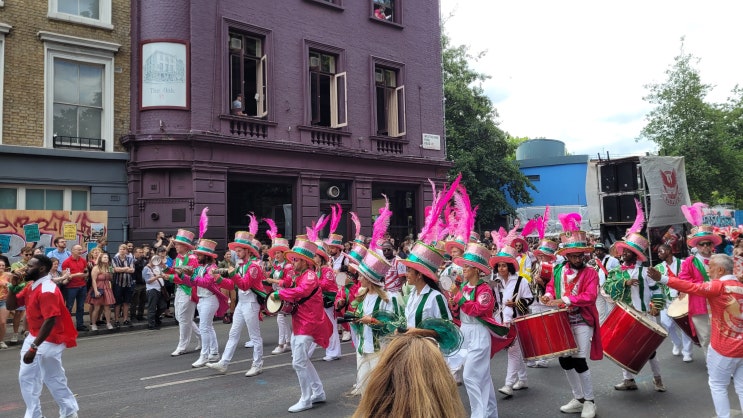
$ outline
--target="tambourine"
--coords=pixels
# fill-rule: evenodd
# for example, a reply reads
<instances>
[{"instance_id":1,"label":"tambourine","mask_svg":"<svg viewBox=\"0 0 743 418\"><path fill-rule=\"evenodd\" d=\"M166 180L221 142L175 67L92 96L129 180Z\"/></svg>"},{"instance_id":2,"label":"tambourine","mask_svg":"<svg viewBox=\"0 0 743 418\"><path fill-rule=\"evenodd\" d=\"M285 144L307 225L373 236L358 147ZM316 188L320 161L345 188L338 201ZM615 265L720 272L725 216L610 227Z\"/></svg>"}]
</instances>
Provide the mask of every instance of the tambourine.
<instances>
[{"instance_id":1,"label":"tambourine","mask_svg":"<svg viewBox=\"0 0 743 418\"><path fill-rule=\"evenodd\" d=\"M162 263L162 258L158 255L154 255L150 260L150 264L153 266L160 266Z\"/></svg>"}]
</instances>

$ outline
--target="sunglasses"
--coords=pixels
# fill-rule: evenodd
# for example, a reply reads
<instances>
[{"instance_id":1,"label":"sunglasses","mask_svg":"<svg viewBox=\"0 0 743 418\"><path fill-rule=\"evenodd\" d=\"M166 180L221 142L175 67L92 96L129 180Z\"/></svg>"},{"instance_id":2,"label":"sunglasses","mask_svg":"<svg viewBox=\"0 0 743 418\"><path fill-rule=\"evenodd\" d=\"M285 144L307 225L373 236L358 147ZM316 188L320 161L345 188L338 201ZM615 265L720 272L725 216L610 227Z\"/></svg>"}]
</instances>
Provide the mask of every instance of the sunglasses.
<instances>
[{"instance_id":1,"label":"sunglasses","mask_svg":"<svg viewBox=\"0 0 743 418\"><path fill-rule=\"evenodd\" d=\"M705 246L710 247L712 246L712 242L702 242L697 245L699 246Z\"/></svg>"}]
</instances>

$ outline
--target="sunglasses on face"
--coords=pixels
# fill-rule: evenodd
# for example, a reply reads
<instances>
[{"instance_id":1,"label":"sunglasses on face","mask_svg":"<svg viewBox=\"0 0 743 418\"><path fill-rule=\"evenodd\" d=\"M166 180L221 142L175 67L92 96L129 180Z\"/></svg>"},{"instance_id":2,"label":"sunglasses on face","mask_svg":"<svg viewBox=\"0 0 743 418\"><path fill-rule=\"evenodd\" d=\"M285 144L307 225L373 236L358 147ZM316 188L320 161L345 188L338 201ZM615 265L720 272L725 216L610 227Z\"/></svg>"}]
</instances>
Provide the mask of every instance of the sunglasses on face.
<instances>
[{"instance_id":1,"label":"sunglasses on face","mask_svg":"<svg viewBox=\"0 0 743 418\"><path fill-rule=\"evenodd\" d=\"M702 242L697 245L705 247L710 247L712 246L712 242Z\"/></svg>"}]
</instances>

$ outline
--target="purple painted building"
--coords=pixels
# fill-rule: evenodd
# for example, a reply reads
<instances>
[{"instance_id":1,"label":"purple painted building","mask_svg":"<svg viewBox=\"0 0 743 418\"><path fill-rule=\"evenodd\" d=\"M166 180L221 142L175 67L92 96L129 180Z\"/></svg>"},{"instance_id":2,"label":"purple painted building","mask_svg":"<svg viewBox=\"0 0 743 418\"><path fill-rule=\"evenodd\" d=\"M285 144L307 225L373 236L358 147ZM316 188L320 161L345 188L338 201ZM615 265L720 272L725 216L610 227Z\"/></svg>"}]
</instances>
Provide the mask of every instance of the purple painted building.
<instances>
[{"instance_id":1,"label":"purple painted building","mask_svg":"<svg viewBox=\"0 0 743 418\"><path fill-rule=\"evenodd\" d=\"M450 166L445 157L439 6L436 0L231 0L215 2L157 2L140 0L132 2L132 133L121 140L129 151L129 214L133 241L150 241L157 230L173 233L178 228L194 228L203 207L210 207L207 237L225 243L235 231L247 228L247 212L275 219L283 236L293 238L334 203L359 213L365 234L370 234L371 219L387 194L394 214L389 231L397 238L420 230L424 207L432 198L427 179L443 181ZM349 240L353 230L347 215L338 230Z\"/></svg>"}]
</instances>

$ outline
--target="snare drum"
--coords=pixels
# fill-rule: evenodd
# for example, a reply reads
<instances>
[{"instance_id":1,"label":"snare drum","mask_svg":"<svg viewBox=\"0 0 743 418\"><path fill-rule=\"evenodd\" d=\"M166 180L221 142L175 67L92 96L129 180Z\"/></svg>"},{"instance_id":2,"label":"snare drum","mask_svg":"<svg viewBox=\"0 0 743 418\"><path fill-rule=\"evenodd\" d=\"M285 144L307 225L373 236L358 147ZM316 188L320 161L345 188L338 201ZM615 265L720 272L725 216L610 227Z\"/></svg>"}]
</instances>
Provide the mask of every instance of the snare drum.
<instances>
[{"instance_id":1,"label":"snare drum","mask_svg":"<svg viewBox=\"0 0 743 418\"><path fill-rule=\"evenodd\" d=\"M632 307L618 301L615 307L601 326L600 333L604 354L621 367L634 374L639 372L668 335L664 329L649 317Z\"/></svg>"},{"instance_id":2,"label":"snare drum","mask_svg":"<svg viewBox=\"0 0 743 418\"><path fill-rule=\"evenodd\" d=\"M529 360L537 360L570 355L577 353L578 349L569 322L567 309L559 309L524 316L516 318L513 323L517 333L524 359Z\"/></svg>"},{"instance_id":3,"label":"snare drum","mask_svg":"<svg viewBox=\"0 0 743 418\"><path fill-rule=\"evenodd\" d=\"M701 346L698 337L692 334L690 319L688 313L688 297L684 297L683 299L676 299L667 307L667 314L678 326L697 346Z\"/></svg>"},{"instance_id":4,"label":"snare drum","mask_svg":"<svg viewBox=\"0 0 743 418\"><path fill-rule=\"evenodd\" d=\"M280 314L291 315L295 313L297 306L296 304L282 300L275 300L271 297L268 297L266 303L266 310L269 314L273 315Z\"/></svg>"},{"instance_id":5,"label":"snare drum","mask_svg":"<svg viewBox=\"0 0 743 418\"><path fill-rule=\"evenodd\" d=\"M545 283L549 282L552 278L553 274L553 264L548 262L541 262L540 265L540 277Z\"/></svg>"}]
</instances>

